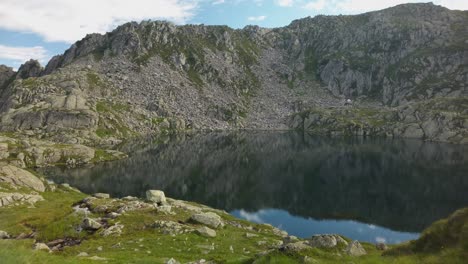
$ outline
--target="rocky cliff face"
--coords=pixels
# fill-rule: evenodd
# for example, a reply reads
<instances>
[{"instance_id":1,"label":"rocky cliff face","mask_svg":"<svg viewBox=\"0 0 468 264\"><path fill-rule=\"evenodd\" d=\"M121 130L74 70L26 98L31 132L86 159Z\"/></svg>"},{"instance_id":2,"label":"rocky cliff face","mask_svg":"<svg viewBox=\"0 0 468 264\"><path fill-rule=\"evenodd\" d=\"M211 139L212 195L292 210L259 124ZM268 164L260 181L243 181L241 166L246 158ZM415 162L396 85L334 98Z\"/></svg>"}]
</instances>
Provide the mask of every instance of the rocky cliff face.
<instances>
[{"instance_id":1,"label":"rocky cliff face","mask_svg":"<svg viewBox=\"0 0 468 264\"><path fill-rule=\"evenodd\" d=\"M135 134L192 129L283 129L292 128L333 131L340 133L350 128L342 122L330 122L327 126L315 121L304 124L311 109L330 112L344 120L350 121L345 112L352 112L358 119L366 119L365 125L375 127L385 135L398 136L408 133L415 137L455 142L467 142L468 135L464 100L451 100L468 97L468 28L468 12L453 11L430 4L408 4L380 11L354 16L320 16L298 20L283 28L267 29L251 26L238 30L222 26L189 25L179 26L164 22L128 23L105 35L92 34L74 44L62 55L54 57L43 70L34 62L27 62L16 75L17 79L2 91L0 98L1 130L33 130L42 135L64 139L64 133L80 139L95 141L126 137ZM423 108L411 106L427 101L446 107L432 111L435 115L417 114ZM370 109L392 116L384 118L377 114L378 122L369 123L360 108ZM403 126L395 126L388 122L403 121L402 112L414 120L401 122ZM355 107L342 105L346 98L352 99ZM429 120L430 130L421 128ZM441 131L448 126L448 133ZM453 104L455 109L446 109Z\"/></svg>"},{"instance_id":2,"label":"rocky cliff face","mask_svg":"<svg viewBox=\"0 0 468 264\"><path fill-rule=\"evenodd\" d=\"M15 73L12 68L2 65L0 65L0 92L2 87L3 89L6 85L10 84L9 83L15 75Z\"/></svg>"},{"instance_id":3,"label":"rocky cliff face","mask_svg":"<svg viewBox=\"0 0 468 264\"><path fill-rule=\"evenodd\" d=\"M343 95L349 98L364 96L370 97L389 105L395 106L417 99L425 99L437 96L467 96L468 29L465 25L468 21L468 12L453 11L430 4L408 4L380 11L354 16L325 17L321 16L294 21L290 26L277 30L283 37L283 47L287 49L292 56L292 60L303 62L297 66L295 72L300 72L303 68L306 75L318 78L335 96Z\"/></svg>"}]
</instances>

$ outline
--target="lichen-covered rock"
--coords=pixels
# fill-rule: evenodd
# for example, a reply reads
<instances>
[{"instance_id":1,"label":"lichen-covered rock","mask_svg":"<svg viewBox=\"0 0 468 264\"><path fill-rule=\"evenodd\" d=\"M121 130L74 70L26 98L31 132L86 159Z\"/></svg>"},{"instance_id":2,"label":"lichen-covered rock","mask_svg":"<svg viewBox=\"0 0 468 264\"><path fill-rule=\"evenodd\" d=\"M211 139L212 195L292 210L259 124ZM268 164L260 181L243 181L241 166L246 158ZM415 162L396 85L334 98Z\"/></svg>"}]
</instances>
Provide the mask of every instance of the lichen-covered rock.
<instances>
[{"instance_id":1,"label":"lichen-covered rock","mask_svg":"<svg viewBox=\"0 0 468 264\"><path fill-rule=\"evenodd\" d=\"M359 256L366 255L367 253L360 243L357 241L353 241L346 247L345 251L348 255L355 256Z\"/></svg>"},{"instance_id":2,"label":"lichen-covered rock","mask_svg":"<svg viewBox=\"0 0 468 264\"><path fill-rule=\"evenodd\" d=\"M85 218L82 223L82 226L84 229L94 231L100 229L102 226L103 225L94 219L90 218Z\"/></svg>"},{"instance_id":3,"label":"lichen-covered rock","mask_svg":"<svg viewBox=\"0 0 468 264\"><path fill-rule=\"evenodd\" d=\"M35 243L33 247L34 250L42 251L46 251L50 252L51 251L49 247L44 243Z\"/></svg>"},{"instance_id":4,"label":"lichen-covered rock","mask_svg":"<svg viewBox=\"0 0 468 264\"><path fill-rule=\"evenodd\" d=\"M37 202L42 201L45 199L40 195L33 194L13 193L6 193L0 192L0 207L11 206L19 205L24 204L34 205Z\"/></svg>"},{"instance_id":5,"label":"lichen-covered rock","mask_svg":"<svg viewBox=\"0 0 468 264\"><path fill-rule=\"evenodd\" d=\"M191 220L198 223L203 224L216 229L216 228L220 228L224 226L224 224L220 216L212 212L207 212L205 213L198 213L191 216Z\"/></svg>"},{"instance_id":6,"label":"lichen-covered rock","mask_svg":"<svg viewBox=\"0 0 468 264\"><path fill-rule=\"evenodd\" d=\"M194 231L192 227L185 225L173 221L169 221L159 220L154 223L153 227L159 230L162 234L176 235L193 232Z\"/></svg>"},{"instance_id":7,"label":"lichen-covered rock","mask_svg":"<svg viewBox=\"0 0 468 264\"><path fill-rule=\"evenodd\" d=\"M41 180L31 173L25 170L16 167L11 165L7 165L5 166L0 166L0 182L5 182L9 184L14 188L23 187L29 188L37 191L41 192L45 191L45 185Z\"/></svg>"},{"instance_id":8,"label":"lichen-covered rock","mask_svg":"<svg viewBox=\"0 0 468 264\"><path fill-rule=\"evenodd\" d=\"M210 237L211 238L216 237L216 231L212 229L205 226L203 226L196 229L196 232L202 236L206 237Z\"/></svg>"},{"instance_id":9,"label":"lichen-covered rock","mask_svg":"<svg viewBox=\"0 0 468 264\"><path fill-rule=\"evenodd\" d=\"M6 239L10 238L10 236L7 232L0 230L0 239Z\"/></svg>"},{"instance_id":10,"label":"lichen-covered rock","mask_svg":"<svg viewBox=\"0 0 468 264\"><path fill-rule=\"evenodd\" d=\"M295 242L286 244L282 249L285 251L292 252L299 252L305 250L313 248L305 241L298 241L300 242Z\"/></svg>"},{"instance_id":11,"label":"lichen-covered rock","mask_svg":"<svg viewBox=\"0 0 468 264\"><path fill-rule=\"evenodd\" d=\"M101 235L105 237L110 236L119 236L121 235L123 231L124 225L120 224L121 223L117 223L105 229L101 232Z\"/></svg>"},{"instance_id":12,"label":"lichen-covered rock","mask_svg":"<svg viewBox=\"0 0 468 264\"><path fill-rule=\"evenodd\" d=\"M110 195L106 193L96 193L92 195L95 197L101 199L109 199L110 197Z\"/></svg>"},{"instance_id":13,"label":"lichen-covered rock","mask_svg":"<svg viewBox=\"0 0 468 264\"><path fill-rule=\"evenodd\" d=\"M381 242L380 242L376 244L376 249L379 250L384 251L388 249L388 247L385 243Z\"/></svg>"},{"instance_id":14,"label":"lichen-covered rock","mask_svg":"<svg viewBox=\"0 0 468 264\"><path fill-rule=\"evenodd\" d=\"M4 159L8 158L10 154L8 150L8 144L6 143L0 143L0 159Z\"/></svg>"},{"instance_id":15,"label":"lichen-covered rock","mask_svg":"<svg viewBox=\"0 0 468 264\"><path fill-rule=\"evenodd\" d=\"M331 248L335 247L340 243L344 245L348 245L348 244L343 238L338 235L329 234L326 234L322 235L315 235L311 237L308 241L309 245L313 247L326 248Z\"/></svg>"},{"instance_id":16,"label":"lichen-covered rock","mask_svg":"<svg viewBox=\"0 0 468 264\"><path fill-rule=\"evenodd\" d=\"M146 199L149 201L159 204L165 203L166 201L165 195L163 191L157 190L148 190L146 193Z\"/></svg>"}]
</instances>

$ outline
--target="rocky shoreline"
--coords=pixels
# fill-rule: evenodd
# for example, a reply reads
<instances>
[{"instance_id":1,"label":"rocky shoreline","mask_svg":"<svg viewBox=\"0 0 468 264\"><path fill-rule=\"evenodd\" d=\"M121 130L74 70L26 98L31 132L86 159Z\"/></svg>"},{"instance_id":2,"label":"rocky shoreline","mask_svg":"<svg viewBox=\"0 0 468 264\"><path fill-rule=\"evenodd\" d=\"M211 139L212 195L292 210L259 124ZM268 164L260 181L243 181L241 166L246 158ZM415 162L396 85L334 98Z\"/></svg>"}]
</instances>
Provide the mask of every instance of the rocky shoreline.
<instances>
[{"instance_id":1,"label":"rocky shoreline","mask_svg":"<svg viewBox=\"0 0 468 264\"><path fill-rule=\"evenodd\" d=\"M255 248L246 246L241 249L232 245L237 244L243 245L243 241L230 241L234 244L229 246L229 250L233 254L236 249L242 255L254 257L267 255L276 250L287 252L297 252L314 248L343 248L343 253L352 256L359 256L367 254L365 250L357 240L350 243L338 235L329 235L315 236L308 240L301 240L267 224L259 225L236 219L225 212L201 205L183 201L166 198L163 191L151 190L147 191L145 200L135 197L111 198L109 194L97 193L91 196L87 196L76 189L66 184L57 185L39 178L31 173L11 165L3 166L0 175L1 190L0 197L0 214L17 209L19 214L27 215L29 210L34 211L42 209L37 203L43 203L54 202L44 197L48 193L58 193L63 196L85 197L69 205L65 210L71 213L64 218L73 218L64 234L54 234L55 236L44 238L42 231L31 226L31 230L19 233L14 231L0 231L1 239L12 240L32 239L32 250L50 252L61 254L69 248L78 247L86 240L98 236L110 243L114 243L112 237L133 236L127 232L137 227L130 227L126 218L130 218L144 214L152 217L150 224L146 223L141 227L163 236L173 237L189 234L205 238L207 242L216 237L225 236L228 231L241 234L243 240L248 240L255 243ZM212 244L208 246L202 245L194 245L202 250L200 256L208 255L222 245ZM93 256L83 251L75 255L78 259L101 260L112 260L97 255ZM0 229L7 228L15 223L6 222L3 217L0 223ZM167 263L179 263L174 257L168 256ZM189 263L218 263L215 261L199 261ZM121 243L111 245L113 247L122 247ZM101 245L95 251L99 252L103 250ZM15 222L21 219L9 219Z\"/></svg>"},{"instance_id":2,"label":"rocky shoreline","mask_svg":"<svg viewBox=\"0 0 468 264\"><path fill-rule=\"evenodd\" d=\"M371 244L354 241L336 234L316 235L306 239L300 239L270 225L253 223L235 218L226 212L195 203L167 198L161 190L147 190L145 199L134 197L113 198L104 193L95 193L91 197L66 184L57 185L18 167L2 164L0 174L0 257L18 258L16 263L28 262L12 252L18 251L27 256L29 261L49 259L53 263L59 260L68 263L88 263L88 261L104 261L108 263L126 263L139 258L157 263L222 263L226 262L241 263L269 263L275 260L287 263L312 263L353 261L376 263L388 263L399 259L411 261L442 256L438 252L428 254L409 250L415 245L427 243L432 244L434 231L424 231L421 239L400 245ZM455 233L466 224L467 210L460 210L452 216L448 222ZM446 246L455 250L458 246L452 243ZM456 260L464 255L458 254L450 257Z\"/></svg>"}]
</instances>

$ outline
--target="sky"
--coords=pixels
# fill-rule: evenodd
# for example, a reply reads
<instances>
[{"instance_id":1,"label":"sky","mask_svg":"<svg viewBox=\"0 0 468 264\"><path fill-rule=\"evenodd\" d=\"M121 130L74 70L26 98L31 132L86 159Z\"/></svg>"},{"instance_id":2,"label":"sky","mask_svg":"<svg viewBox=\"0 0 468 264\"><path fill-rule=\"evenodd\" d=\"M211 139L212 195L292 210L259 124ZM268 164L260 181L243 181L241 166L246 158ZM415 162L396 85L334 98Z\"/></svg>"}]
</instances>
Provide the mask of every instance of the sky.
<instances>
[{"instance_id":1,"label":"sky","mask_svg":"<svg viewBox=\"0 0 468 264\"><path fill-rule=\"evenodd\" d=\"M413 2L428 2L412 0L235 0L82 0L0 0L0 64L4 64L17 69L21 64L30 59L38 59L44 66L53 55L61 54L75 42L81 39L89 33L105 33L111 31L119 25L129 21L156 20L167 20L179 24L227 25L234 28L241 28L247 25L258 25L264 27L278 27L287 25L293 20L309 16L324 15L355 14L382 9L404 3ZM451 9L462 10L468 10L468 0L433 0L434 4L441 5Z\"/></svg>"}]
</instances>

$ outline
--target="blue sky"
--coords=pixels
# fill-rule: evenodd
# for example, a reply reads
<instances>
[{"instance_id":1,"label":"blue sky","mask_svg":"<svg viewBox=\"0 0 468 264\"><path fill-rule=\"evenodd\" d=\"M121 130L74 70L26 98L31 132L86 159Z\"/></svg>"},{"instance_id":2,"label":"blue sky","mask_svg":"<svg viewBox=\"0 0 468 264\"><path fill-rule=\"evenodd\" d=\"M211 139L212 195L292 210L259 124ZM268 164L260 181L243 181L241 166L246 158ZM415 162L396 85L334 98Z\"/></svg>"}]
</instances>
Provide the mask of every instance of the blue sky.
<instances>
[{"instance_id":1,"label":"blue sky","mask_svg":"<svg viewBox=\"0 0 468 264\"><path fill-rule=\"evenodd\" d=\"M82 38L88 33L104 33L113 29L120 24L130 21L139 21L149 19L169 20L177 24L188 24L227 25L234 28L241 28L250 24L258 25L264 27L274 27L285 26L295 19L322 14L328 15L345 14L354 14L381 9L408 2L427 2L414 0L264 0L110 0L21 0L0 0L0 63L17 68L25 61L31 58L38 59L43 65L54 55L63 53L71 44ZM451 9L468 10L468 0L434 0L433 2Z\"/></svg>"}]
</instances>

